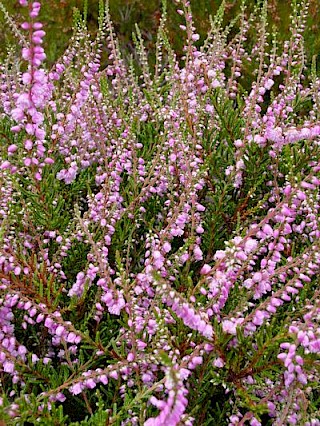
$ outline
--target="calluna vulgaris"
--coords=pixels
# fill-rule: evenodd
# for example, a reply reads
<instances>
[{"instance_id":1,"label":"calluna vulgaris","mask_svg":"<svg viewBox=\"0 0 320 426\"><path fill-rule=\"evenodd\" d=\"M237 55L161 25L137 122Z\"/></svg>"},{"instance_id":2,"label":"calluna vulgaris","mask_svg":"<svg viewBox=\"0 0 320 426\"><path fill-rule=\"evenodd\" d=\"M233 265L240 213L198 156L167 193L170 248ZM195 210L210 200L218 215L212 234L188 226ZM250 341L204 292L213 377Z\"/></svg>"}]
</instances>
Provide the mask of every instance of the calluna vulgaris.
<instances>
[{"instance_id":1,"label":"calluna vulgaris","mask_svg":"<svg viewBox=\"0 0 320 426\"><path fill-rule=\"evenodd\" d=\"M320 300L319 285L320 263L320 79L305 58L303 33L308 12L307 1L292 2L291 30L287 41L282 42L269 30L266 0L253 8L243 6L237 19L223 27L223 3L215 16L206 41L198 40L188 0L175 1L185 40L184 57L178 57L170 46L166 28L166 2L157 35L154 67L151 71L139 28L134 36L136 59L123 57L109 17L108 4L100 3L99 29L93 42L82 15L76 11L73 37L66 51L50 70L45 65L43 24L38 21L41 3L19 0L26 22L15 23L1 3L1 12L17 38L21 52L11 48L1 66L1 130L0 361L1 381L0 416L7 424L142 425L149 426L202 425L320 425Z\"/></svg>"}]
</instances>

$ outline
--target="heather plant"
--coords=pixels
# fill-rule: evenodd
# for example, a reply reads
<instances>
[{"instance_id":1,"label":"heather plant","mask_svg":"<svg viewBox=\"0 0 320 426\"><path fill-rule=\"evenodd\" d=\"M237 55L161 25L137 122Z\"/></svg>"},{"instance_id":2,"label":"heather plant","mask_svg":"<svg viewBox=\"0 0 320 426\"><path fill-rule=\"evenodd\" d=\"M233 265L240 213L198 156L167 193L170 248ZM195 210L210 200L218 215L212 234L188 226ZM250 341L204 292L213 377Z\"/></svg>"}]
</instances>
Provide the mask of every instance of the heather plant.
<instances>
[{"instance_id":1,"label":"heather plant","mask_svg":"<svg viewBox=\"0 0 320 426\"><path fill-rule=\"evenodd\" d=\"M125 59L131 54L135 55L135 47L132 41L132 32L137 21L144 38L144 43L148 50L148 58L150 65L154 63L154 50L155 40L161 14L161 2L157 0L109 0L109 7L120 48ZM46 66L50 68L58 56L62 54L67 45L72 33L72 13L74 8L82 9L84 0L47 0L42 4L41 16L46 34L43 45L46 52ZM320 44L319 32L317 28L317 23L320 17L320 6L318 0L310 0L309 10L304 35L307 61L314 55L318 55ZM269 0L267 5L268 11L268 20L271 24L276 23L278 36L281 41L287 39L291 8L290 1ZM208 16L215 14L221 2L220 0L190 0L194 20L197 24L197 31L200 35L201 39L205 38L210 25ZM168 13L170 17L166 25L169 40L178 56L182 56L183 38L178 35L176 29L180 23L180 17L175 11L175 3L170 1L168 5ZM92 35L96 31L98 12L98 0L90 0L87 16L87 26ZM24 18L18 0L2 0L3 4L13 19L19 22ZM239 11L242 0L232 0L225 3L224 23L230 21ZM14 35L9 31L3 31L0 35L0 46L14 43ZM256 5L256 0L247 0L246 4L249 9ZM0 25L7 25L2 12L0 13ZM5 50L0 48L0 59L4 57ZM236 22L235 30L239 27Z\"/></svg>"},{"instance_id":2,"label":"heather plant","mask_svg":"<svg viewBox=\"0 0 320 426\"><path fill-rule=\"evenodd\" d=\"M320 86L315 59L311 68L306 65L303 33L308 15L308 1L292 2L290 36L283 44L268 23L267 2L260 2L251 10L243 3L240 14L225 27L223 23L224 1L211 22L206 40L199 39L188 0L175 1L184 43L184 58L178 58L170 43L167 31L167 12L165 0L157 37L155 67L151 69L139 26L133 38L139 62L124 59L111 22L108 3L100 2L97 36L92 40L86 26L87 9L75 13L73 35L66 51L51 69L47 69L43 40L45 33L39 17L41 2L19 1L26 20L14 22L1 6L22 54L11 48L1 66L1 144L0 345L1 396L0 418L8 424L139 425L320 425L319 387L320 317L319 273L320 265L319 193L320 179Z\"/></svg>"}]
</instances>

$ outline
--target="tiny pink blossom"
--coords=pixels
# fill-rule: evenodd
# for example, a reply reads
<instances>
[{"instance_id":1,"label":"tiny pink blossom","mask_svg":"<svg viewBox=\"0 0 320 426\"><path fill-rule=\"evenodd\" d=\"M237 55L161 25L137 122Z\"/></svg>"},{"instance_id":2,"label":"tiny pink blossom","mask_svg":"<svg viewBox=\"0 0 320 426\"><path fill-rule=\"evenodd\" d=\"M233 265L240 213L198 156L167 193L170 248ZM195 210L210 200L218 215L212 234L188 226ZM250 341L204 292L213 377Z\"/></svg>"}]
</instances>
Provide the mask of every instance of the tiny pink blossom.
<instances>
[{"instance_id":1,"label":"tiny pink blossom","mask_svg":"<svg viewBox=\"0 0 320 426\"><path fill-rule=\"evenodd\" d=\"M265 83L264 85L265 89L270 90L274 84L274 80L270 79L268 79Z\"/></svg>"}]
</instances>

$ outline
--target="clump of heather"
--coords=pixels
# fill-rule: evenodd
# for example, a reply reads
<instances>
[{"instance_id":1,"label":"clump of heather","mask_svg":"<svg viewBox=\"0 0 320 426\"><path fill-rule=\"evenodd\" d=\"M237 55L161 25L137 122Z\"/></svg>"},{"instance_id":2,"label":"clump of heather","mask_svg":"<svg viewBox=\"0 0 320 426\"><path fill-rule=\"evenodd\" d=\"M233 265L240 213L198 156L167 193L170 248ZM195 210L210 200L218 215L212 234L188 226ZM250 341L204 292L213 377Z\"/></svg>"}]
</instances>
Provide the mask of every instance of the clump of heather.
<instances>
[{"instance_id":1,"label":"clump of heather","mask_svg":"<svg viewBox=\"0 0 320 426\"><path fill-rule=\"evenodd\" d=\"M100 2L99 27L93 41L88 32L84 16L75 11L74 34L66 51L50 70L46 67L44 46L45 24L41 22L41 3L20 0L22 22L15 23L4 13L18 39L19 60L12 48L1 66L1 110L0 293L0 417L10 424L139 425L153 426L204 425L320 425L319 387L320 319L319 275L320 271L320 85L315 66L306 61L303 33L308 13L308 1L293 2L289 39L281 45L268 26L267 1L253 8L242 6L238 19L223 27L223 3L214 19L206 41L199 38L188 0L174 1L181 20L179 32L185 39L184 58L177 57L169 42L166 29L167 12L165 0L157 38L155 67L151 69L138 26L135 38L136 60L127 61L120 50L109 14L108 3ZM240 31L232 28L238 20Z\"/></svg>"}]
</instances>

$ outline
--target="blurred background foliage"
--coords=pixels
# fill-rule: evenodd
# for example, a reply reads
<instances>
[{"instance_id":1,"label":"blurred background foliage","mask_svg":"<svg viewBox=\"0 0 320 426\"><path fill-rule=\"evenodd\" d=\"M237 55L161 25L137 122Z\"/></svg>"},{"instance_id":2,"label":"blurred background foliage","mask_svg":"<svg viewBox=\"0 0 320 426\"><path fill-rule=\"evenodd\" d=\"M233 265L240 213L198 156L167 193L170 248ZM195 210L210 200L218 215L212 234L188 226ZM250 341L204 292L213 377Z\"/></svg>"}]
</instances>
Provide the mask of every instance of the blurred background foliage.
<instances>
[{"instance_id":1,"label":"blurred background foliage","mask_svg":"<svg viewBox=\"0 0 320 426\"><path fill-rule=\"evenodd\" d=\"M135 50L132 38L132 33L135 29L135 23L139 24L146 46L151 52L154 47L157 30L161 14L161 0L110 0L110 10L115 29L119 39L121 47L125 55L131 54L135 57ZM45 44L49 66L64 52L72 33L73 12L74 8L83 9L83 0L47 0L42 2L41 21L45 23L45 29L47 33ZM320 36L319 31L320 11L320 0L310 0L310 10L306 30L306 49L308 63L315 54L318 64L320 59ZM270 23L275 25L279 32L279 38L284 39L289 36L288 31L290 20L291 6L294 0L268 0L269 17ZM205 38L209 25L209 15L214 16L222 0L191 0L194 22L201 37L199 44ZM183 18L176 13L176 7L173 0L168 0L168 27L171 41L177 53L182 55L182 50L184 39L184 34L179 28L179 24L183 23ZM3 29L0 35L1 56L5 55L6 47L14 45L14 37L8 25L4 20L3 14L0 10L0 22ZM18 0L2 0L3 4L11 15L20 23L24 20L25 9L20 7ZM88 0L88 23L90 31L94 33L97 27L98 7L98 0ZM241 0L226 0L226 8L225 23L232 19L240 9ZM246 0L249 8L253 6L259 0Z\"/></svg>"}]
</instances>

